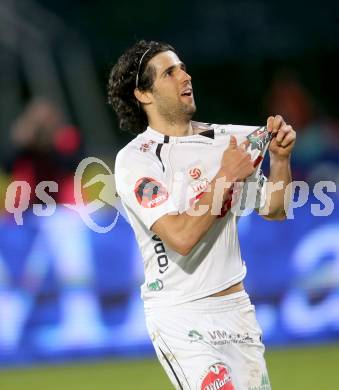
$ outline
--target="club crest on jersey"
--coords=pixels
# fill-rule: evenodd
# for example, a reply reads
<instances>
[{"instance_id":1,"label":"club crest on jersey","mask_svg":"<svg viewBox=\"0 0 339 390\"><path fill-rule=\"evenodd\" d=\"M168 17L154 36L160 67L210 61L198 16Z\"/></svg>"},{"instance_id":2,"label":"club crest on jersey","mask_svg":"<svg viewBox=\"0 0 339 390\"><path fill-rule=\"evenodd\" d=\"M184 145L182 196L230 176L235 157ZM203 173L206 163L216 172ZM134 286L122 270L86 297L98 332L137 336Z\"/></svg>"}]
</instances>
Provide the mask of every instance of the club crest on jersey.
<instances>
[{"instance_id":1,"label":"club crest on jersey","mask_svg":"<svg viewBox=\"0 0 339 390\"><path fill-rule=\"evenodd\" d=\"M271 140L272 136L270 132L269 133L266 126L262 127L260 127L255 130L250 134L247 137L251 145L251 150L255 150L256 149L262 151L265 147L266 144Z\"/></svg>"},{"instance_id":2,"label":"club crest on jersey","mask_svg":"<svg viewBox=\"0 0 339 390\"><path fill-rule=\"evenodd\" d=\"M193 168L189 170L189 175L195 180L199 179L201 175L201 170L198 168Z\"/></svg>"},{"instance_id":3,"label":"club crest on jersey","mask_svg":"<svg viewBox=\"0 0 339 390\"><path fill-rule=\"evenodd\" d=\"M153 208L162 204L168 199L168 193L165 187L161 183L154 179L149 177L143 177L138 180L135 185L134 192L138 202L142 207L149 208Z\"/></svg>"},{"instance_id":4,"label":"club crest on jersey","mask_svg":"<svg viewBox=\"0 0 339 390\"><path fill-rule=\"evenodd\" d=\"M221 362L208 366L208 369L204 372L198 388L201 390L235 390L231 377L230 373L231 371L229 367L225 364Z\"/></svg>"},{"instance_id":5,"label":"club crest on jersey","mask_svg":"<svg viewBox=\"0 0 339 390\"><path fill-rule=\"evenodd\" d=\"M152 145L156 142L152 140L148 141L147 143L143 143L140 147L140 149L139 147L140 151L145 152L149 151L151 147L151 145Z\"/></svg>"}]
</instances>

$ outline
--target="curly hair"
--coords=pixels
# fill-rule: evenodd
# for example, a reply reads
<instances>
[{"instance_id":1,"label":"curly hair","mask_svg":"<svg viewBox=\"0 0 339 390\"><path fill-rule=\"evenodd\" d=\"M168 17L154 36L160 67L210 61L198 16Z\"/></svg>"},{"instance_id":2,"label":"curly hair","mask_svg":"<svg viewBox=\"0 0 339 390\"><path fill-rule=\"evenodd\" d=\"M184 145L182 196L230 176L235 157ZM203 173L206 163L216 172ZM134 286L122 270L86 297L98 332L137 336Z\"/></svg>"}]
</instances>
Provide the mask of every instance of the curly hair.
<instances>
[{"instance_id":1,"label":"curly hair","mask_svg":"<svg viewBox=\"0 0 339 390\"><path fill-rule=\"evenodd\" d=\"M118 117L119 127L127 130L135 134L141 133L146 129L148 122L146 114L142 107L139 103L134 94L135 87L142 91L151 91L156 76L154 67L148 65L149 61L156 55L165 51L172 51L176 53L175 49L169 44L153 41L149 41L141 40L128 49L124 53L113 67L110 74L108 84L108 103L112 106Z\"/></svg>"}]
</instances>

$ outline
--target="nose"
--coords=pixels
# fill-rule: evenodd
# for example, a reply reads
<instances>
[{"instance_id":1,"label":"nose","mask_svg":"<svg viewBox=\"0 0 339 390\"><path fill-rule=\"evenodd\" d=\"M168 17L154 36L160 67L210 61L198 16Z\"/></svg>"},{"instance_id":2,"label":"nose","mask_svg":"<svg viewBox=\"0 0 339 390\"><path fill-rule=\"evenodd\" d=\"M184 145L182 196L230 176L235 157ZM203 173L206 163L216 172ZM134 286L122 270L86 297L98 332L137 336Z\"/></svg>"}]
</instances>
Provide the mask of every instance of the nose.
<instances>
[{"instance_id":1,"label":"nose","mask_svg":"<svg viewBox=\"0 0 339 390\"><path fill-rule=\"evenodd\" d=\"M183 69L181 69L180 77L181 81L185 82L186 81L191 81L192 77Z\"/></svg>"}]
</instances>

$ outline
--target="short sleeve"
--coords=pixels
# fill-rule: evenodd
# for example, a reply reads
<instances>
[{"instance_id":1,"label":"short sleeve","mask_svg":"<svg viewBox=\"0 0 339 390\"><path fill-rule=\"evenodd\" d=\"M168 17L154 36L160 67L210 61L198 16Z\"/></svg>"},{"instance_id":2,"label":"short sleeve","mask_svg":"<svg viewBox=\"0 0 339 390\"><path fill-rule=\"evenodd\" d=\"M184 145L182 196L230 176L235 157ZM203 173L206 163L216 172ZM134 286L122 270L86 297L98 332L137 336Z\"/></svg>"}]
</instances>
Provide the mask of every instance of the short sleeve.
<instances>
[{"instance_id":1,"label":"short sleeve","mask_svg":"<svg viewBox=\"0 0 339 390\"><path fill-rule=\"evenodd\" d=\"M151 153L140 154L138 151L131 150L129 154L124 151L119 152L116 159L115 168L115 172L116 188L124 207L133 212L140 221L149 229L161 217L170 213L176 213L177 209L172 202L167 186L164 173L161 166Z\"/></svg>"}]
</instances>

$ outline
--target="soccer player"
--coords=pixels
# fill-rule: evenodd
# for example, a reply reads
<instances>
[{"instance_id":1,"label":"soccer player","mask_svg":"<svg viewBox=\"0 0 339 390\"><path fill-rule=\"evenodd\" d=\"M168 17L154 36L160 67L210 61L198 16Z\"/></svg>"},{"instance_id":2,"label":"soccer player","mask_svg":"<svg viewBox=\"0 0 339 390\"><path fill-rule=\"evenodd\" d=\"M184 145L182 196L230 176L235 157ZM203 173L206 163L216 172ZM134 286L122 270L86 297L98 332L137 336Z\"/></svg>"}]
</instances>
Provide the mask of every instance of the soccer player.
<instances>
[{"instance_id":1,"label":"soccer player","mask_svg":"<svg viewBox=\"0 0 339 390\"><path fill-rule=\"evenodd\" d=\"M129 217L144 260L145 282L142 287L147 327L158 357L176 389L226 390L269 390L270 386L264 356L264 347L261 340L262 333L255 317L254 309L244 288L243 282L247 267L241 257L237 233L238 213L232 210L244 182L250 180L256 184L254 208L268 219L285 219L284 197L286 187L291 181L289 160L296 136L295 131L278 115L267 118L267 129L250 126L218 125L191 121L196 110L191 78L174 48L169 45L152 41L139 41L122 55L112 70L109 80L109 100L117 114L121 128L129 130L138 135L117 154L115 170L117 190ZM267 181L259 167L266 146L270 149L270 173ZM268 191L275 184L275 191Z\"/></svg>"}]
</instances>

